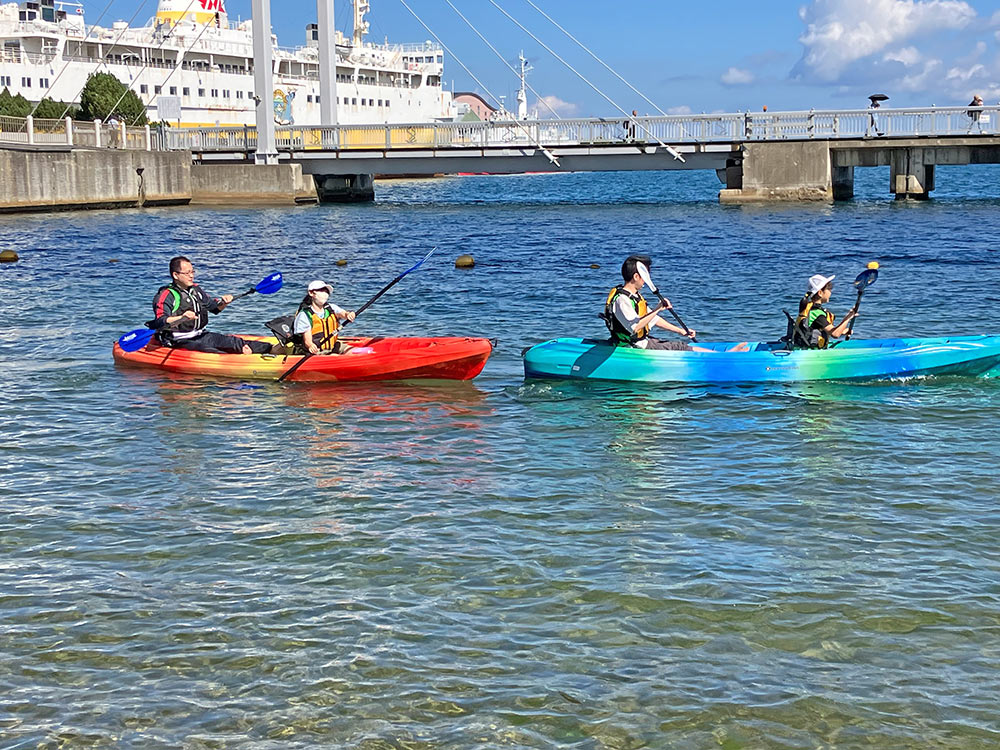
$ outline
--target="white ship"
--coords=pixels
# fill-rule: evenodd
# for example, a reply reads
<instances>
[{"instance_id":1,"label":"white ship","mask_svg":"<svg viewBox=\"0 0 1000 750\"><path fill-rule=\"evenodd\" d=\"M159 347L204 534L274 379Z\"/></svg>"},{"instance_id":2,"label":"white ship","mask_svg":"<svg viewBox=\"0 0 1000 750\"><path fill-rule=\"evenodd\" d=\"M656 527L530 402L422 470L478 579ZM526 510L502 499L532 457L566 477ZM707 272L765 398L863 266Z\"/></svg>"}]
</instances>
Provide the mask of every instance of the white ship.
<instances>
[{"instance_id":1,"label":"white ship","mask_svg":"<svg viewBox=\"0 0 1000 750\"><path fill-rule=\"evenodd\" d=\"M230 24L223 0L159 0L156 15L142 28L118 20L108 28L85 24L83 4L70 0L29 0L18 3L0 4L0 87L35 102L46 97L75 104L90 74L108 71L132 89L146 106L150 122L162 120L160 108L172 124L184 126L242 125L256 123L251 20ZM438 44L379 45L366 42L368 0L354 0L354 30L351 39L336 31L338 119L341 124L425 122L454 119L453 95L442 87L444 52ZM318 28L312 23L306 27L306 45L291 49L279 47L274 36L274 89L266 95L273 97L277 124L320 124Z\"/></svg>"}]
</instances>

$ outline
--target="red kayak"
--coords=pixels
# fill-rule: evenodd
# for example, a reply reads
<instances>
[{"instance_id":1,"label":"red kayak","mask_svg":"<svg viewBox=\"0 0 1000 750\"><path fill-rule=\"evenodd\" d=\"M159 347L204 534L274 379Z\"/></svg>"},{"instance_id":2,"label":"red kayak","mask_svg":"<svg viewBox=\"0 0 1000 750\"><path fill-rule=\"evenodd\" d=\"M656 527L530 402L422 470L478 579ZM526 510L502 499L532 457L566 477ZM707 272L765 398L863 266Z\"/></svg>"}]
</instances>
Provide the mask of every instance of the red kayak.
<instances>
[{"instance_id":1,"label":"red kayak","mask_svg":"<svg viewBox=\"0 0 1000 750\"><path fill-rule=\"evenodd\" d=\"M339 382L416 379L439 379L470 380L480 373L492 351L493 342L483 338L447 337L433 338L398 337L340 338L354 348L343 354L311 356L288 377L287 381ZM116 342L112 352L118 365L151 368L167 372L249 379L275 380L303 359L302 355L214 354L162 347L154 341L136 352L125 352ZM274 338L241 335L241 338L275 342Z\"/></svg>"}]
</instances>

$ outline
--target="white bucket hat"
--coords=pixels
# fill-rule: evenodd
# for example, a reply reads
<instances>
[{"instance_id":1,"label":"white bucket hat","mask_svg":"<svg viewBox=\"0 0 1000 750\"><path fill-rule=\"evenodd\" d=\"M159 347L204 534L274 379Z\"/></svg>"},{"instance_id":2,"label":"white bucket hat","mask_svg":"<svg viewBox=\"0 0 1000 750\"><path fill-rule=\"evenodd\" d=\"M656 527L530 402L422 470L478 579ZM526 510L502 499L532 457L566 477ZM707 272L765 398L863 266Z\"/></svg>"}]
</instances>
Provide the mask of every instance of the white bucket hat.
<instances>
[{"instance_id":1,"label":"white bucket hat","mask_svg":"<svg viewBox=\"0 0 1000 750\"><path fill-rule=\"evenodd\" d=\"M332 287L324 281L320 280L315 280L310 282L307 288L307 291L315 291L324 289L332 294Z\"/></svg>"},{"instance_id":2,"label":"white bucket hat","mask_svg":"<svg viewBox=\"0 0 1000 750\"><path fill-rule=\"evenodd\" d=\"M835 275L833 275L826 277L820 274L817 274L810 277L808 283L808 289L811 294L815 294L822 289L833 280L835 279Z\"/></svg>"}]
</instances>

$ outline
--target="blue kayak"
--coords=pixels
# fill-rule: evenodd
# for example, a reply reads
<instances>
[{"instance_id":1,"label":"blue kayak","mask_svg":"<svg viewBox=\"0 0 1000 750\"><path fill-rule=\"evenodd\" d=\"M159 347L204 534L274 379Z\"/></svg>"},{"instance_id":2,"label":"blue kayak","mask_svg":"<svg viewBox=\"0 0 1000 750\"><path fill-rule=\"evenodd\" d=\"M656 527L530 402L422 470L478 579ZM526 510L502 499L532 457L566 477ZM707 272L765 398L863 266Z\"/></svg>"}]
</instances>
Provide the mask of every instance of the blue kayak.
<instances>
[{"instance_id":1,"label":"blue kayak","mask_svg":"<svg viewBox=\"0 0 1000 750\"><path fill-rule=\"evenodd\" d=\"M524 353L525 378L561 378L651 382L784 382L830 380L872 380L935 375L1000 376L1000 336L980 335L955 337L842 341L826 349L799 349L790 351L779 343L725 342L694 345L709 351L664 351L612 346L607 341L572 338L559 338L533 346Z\"/></svg>"}]
</instances>

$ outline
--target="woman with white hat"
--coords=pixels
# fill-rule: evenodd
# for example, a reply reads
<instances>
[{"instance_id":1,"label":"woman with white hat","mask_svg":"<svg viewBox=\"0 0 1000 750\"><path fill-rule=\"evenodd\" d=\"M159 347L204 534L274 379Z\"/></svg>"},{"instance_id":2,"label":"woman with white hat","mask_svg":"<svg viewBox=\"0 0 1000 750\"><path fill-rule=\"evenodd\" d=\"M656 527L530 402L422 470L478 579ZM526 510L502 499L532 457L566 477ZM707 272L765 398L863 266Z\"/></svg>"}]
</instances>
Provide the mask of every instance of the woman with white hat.
<instances>
[{"instance_id":1,"label":"woman with white hat","mask_svg":"<svg viewBox=\"0 0 1000 750\"><path fill-rule=\"evenodd\" d=\"M307 294L300 305L294 321L293 332L297 350L300 347L309 354L328 353L342 353L351 348L335 340L342 320L354 321L355 313L328 302L333 288L324 281L314 280L307 286Z\"/></svg>"},{"instance_id":2,"label":"woman with white hat","mask_svg":"<svg viewBox=\"0 0 1000 750\"><path fill-rule=\"evenodd\" d=\"M838 325L834 326L834 315L824 308L831 298L834 275L827 277L817 273L809 278L807 292L799 302L799 313L795 323L796 345L811 348L825 348L831 338L841 338L847 331L851 320L857 316L857 308L852 308Z\"/></svg>"}]
</instances>

